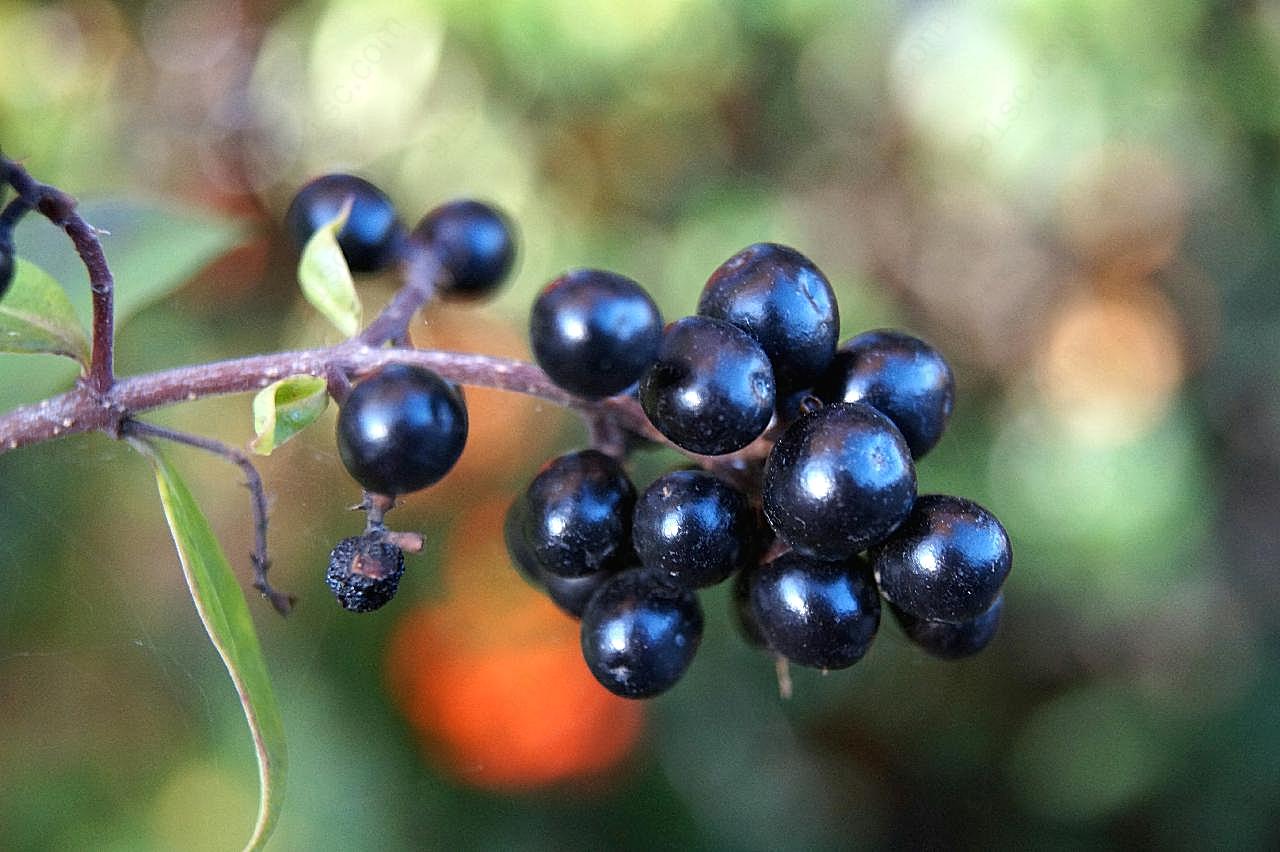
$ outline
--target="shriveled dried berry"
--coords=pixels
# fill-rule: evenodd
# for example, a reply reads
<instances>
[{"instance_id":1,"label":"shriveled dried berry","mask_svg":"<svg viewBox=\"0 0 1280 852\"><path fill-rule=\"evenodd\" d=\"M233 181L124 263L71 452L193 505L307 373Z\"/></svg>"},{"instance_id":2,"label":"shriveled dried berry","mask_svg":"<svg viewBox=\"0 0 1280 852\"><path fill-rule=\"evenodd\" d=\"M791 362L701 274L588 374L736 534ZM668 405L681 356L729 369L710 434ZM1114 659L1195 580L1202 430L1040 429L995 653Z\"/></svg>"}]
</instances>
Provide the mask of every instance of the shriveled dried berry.
<instances>
[{"instance_id":1,"label":"shriveled dried berry","mask_svg":"<svg viewBox=\"0 0 1280 852\"><path fill-rule=\"evenodd\" d=\"M404 569L403 551L378 532L344 539L331 551L326 582L344 609L354 612L369 612L384 606L395 594Z\"/></svg>"}]
</instances>

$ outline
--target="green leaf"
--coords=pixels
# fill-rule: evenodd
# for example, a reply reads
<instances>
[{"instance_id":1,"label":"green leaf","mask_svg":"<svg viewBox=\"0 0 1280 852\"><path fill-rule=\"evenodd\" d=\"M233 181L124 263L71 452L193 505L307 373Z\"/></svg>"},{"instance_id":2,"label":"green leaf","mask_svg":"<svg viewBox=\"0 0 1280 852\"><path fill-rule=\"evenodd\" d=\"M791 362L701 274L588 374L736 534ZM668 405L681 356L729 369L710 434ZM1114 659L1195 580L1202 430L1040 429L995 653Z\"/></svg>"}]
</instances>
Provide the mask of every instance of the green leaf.
<instances>
[{"instance_id":1,"label":"green leaf","mask_svg":"<svg viewBox=\"0 0 1280 852\"><path fill-rule=\"evenodd\" d=\"M257 436L250 446L255 453L267 455L315 421L326 409L329 399L325 379L310 375L297 375L276 382L261 390L255 397L253 403L254 426Z\"/></svg>"},{"instance_id":2,"label":"green leaf","mask_svg":"<svg viewBox=\"0 0 1280 852\"><path fill-rule=\"evenodd\" d=\"M83 328L65 292L59 284L41 268L22 258L16 258L16 274L9 290L0 300L0 352L21 353L46 353L62 355L87 364L89 357L89 345Z\"/></svg>"},{"instance_id":3,"label":"green leaf","mask_svg":"<svg viewBox=\"0 0 1280 852\"><path fill-rule=\"evenodd\" d=\"M129 317L177 289L205 265L242 239L242 225L182 207L126 198L111 198L81 203L79 211L90 224L107 232L100 239L116 281L115 306L117 334L124 328ZM14 240L20 255L41 268L61 284L86 329L91 319L91 300L86 272L67 235L39 215L29 214L17 227ZM77 373L69 361L0 355L0 411L42 398L70 385Z\"/></svg>"},{"instance_id":4,"label":"green leaf","mask_svg":"<svg viewBox=\"0 0 1280 852\"><path fill-rule=\"evenodd\" d=\"M305 297L347 337L353 336L359 331L362 309L347 262L337 241L337 234L345 224L350 212L351 203L349 199L336 217L316 230L305 247L299 263L298 272L299 281Z\"/></svg>"},{"instance_id":5,"label":"green leaf","mask_svg":"<svg viewBox=\"0 0 1280 852\"><path fill-rule=\"evenodd\" d=\"M225 253L244 236L241 224L185 207L129 198L109 198L82 203L78 210L87 222L105 232L99 237L116 282L115 307L118 330L131 315L175 291L211 261ZM38 215L29 215L19 226L14 239L21 255L39 264L65 288L86 325L91 316L91 302L86 273L66 234Z\"/></svg>"},{"instance_id":6,"label":"green leaf","mask_svg":"<svg viewBox=\"0 0 1280 852\"><path fill-rule=\"evenodd\" d=\"M250 613L239 584L204 515L180 477L159 452L145 442L135 441L133 445L150 458L154 465L162 504L196 609L211 640L229 672L243 708L251 733L259 767L260 793L257 821L246 849L261 849L275 827L282 804L287 761L282 720Z\"/></svg>"}]
</instances>

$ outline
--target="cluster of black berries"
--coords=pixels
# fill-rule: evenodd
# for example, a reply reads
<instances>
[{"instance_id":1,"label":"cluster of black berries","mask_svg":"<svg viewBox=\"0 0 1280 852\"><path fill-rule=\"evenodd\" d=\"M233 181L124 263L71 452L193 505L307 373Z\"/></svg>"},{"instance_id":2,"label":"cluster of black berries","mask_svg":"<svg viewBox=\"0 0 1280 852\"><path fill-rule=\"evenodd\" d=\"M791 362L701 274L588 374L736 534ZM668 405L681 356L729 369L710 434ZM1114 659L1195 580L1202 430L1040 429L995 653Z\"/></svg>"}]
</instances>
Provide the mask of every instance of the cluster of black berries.
<instances>
[{"instance_id":1,"label":"cluster of black berries","mask_svg":"<svg viewBox=\"0 0 1280 852\"><path fill-rule=\"evenodd\" d=\"M343 608L363 613L381 607L395 595L405 565L399 536L382 525L382 512L396 497L433 485L453 467L463 451L468 431L467 411L461 390L428 369L391 364L363 378L342 402L337 424L337 449L347 471L368 493L369 524L363 536L344 538L331 552L326 581ZM311 181L298 192L286 213L286 226L300 250L317 229L336 218L345 205L351 204L347 219L336 238L353 273L378 273L403 256L406 247L415 243L430 249L445 273L437 283L437 292L446 299L471 300L492 293L511 271L516 243L508 219L493 207L474 200L454 201L432 210L407 235L388 196L367 181L348 174L330 174Z\"/></svg>"},{"instance_id":2,"label":"cluster of black berries","mask_svg":"<svg viewBox=\"0 0 1280 852\"><path fill-rule=\"evenodd\" d=\"M638 495L619 458L593 448L549 460L507 512L504 535L517 569L580 622L584 659L600 683L620 696L649 697L667 690L684 674L700 642L704 622L696 591L735 577L735 607L746 638L790 662L825 669L849 667L864 655L879 626L882 595L910 639L935 656L958 659L983 649L997 629L1012 550L997 518L977 504L957 497L916 494L915 462L939 441L953 408L954 379L945 359L926 343L897 331L871 331L837 346L839 315L832 286L812 262L791 248L766 243L750 246L717 268L702 291L696 314L664 326L658 308L638 283L615 273L589 269L569 271L543 288L531 311L531 343L538 365L563 389L590 400L633 394L655 430L698 463L660 476ZM466 443L467 412L460 390L429 370L395 364L363 377L341 404L336 437L343 464L368 494L369 523L364 535L345 539L332 551L327 581L345 609L374 610L394 595L403 571L402 534L386 531L381 515L397 496L432 485L453 467ZM446 298L473 298L492 292L511 269L515 243L507 219L489 206L467 200L438 207L406 235L387 196L360 178L330 174L302 188L286 218L299 246L350 202L350 214L337 239L353 271L379 272L415 243L433 252L445 274L438 290Z\"/></svg>"},{"instance_id":3,"label":"cluster of black berries","mask_svg":"<svg viewBox=\"0 0 1280 852\"><path fill-rule=\"evenodd\" d=\"M563 388L588 399L633 392L653 426L672 443L699 458L701 469L676 470L658 478L639 496L618 460L592 449L548 461L508 512L505 537L515 565L581 623L582 650L589 668L606 689L627 697L651 697L671 687L687 669L699 644L704 620L695 592L736 575L735 600L746 637L792 663L827 669L849 667L864 655L879 626L882 595L911 639L937 657L956 658L980 651L995 634L1012 556L1007 534L993 515L971 501L940 495L917 496L914 463L938 442L952 410L955 381L940 353L914 337L895 331L870 331L837 347L838 309L830 283L812 262L790 247L758 243L732 257L711 274L695 314L665 326L653 301L636 282L609 272L578 269L552 281L537 298L531 316L532 347L539 365Z\"/></svg>"}]
</instances>

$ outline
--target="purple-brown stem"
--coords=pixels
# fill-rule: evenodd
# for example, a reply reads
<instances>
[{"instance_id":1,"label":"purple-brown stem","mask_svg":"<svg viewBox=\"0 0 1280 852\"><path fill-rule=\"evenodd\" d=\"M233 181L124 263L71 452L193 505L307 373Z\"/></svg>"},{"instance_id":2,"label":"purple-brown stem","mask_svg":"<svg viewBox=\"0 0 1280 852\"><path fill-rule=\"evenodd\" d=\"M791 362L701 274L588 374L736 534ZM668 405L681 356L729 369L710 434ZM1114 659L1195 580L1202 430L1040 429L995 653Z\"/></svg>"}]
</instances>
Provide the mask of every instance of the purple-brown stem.
<instances>
[{"instance_id":1,"label":"purple-brown stem","mask_svg":"<svg viewBox=\"0 0 1280 852\"><path fill-rule=\"evenodd\" d=\"M380 314L355 339L371 348L378 348L389 341L407 349L409 324L417 313L434 295L437 280L443 272L440 262L430 250L411 241L406 248L402 262L402 274L403 284Z\"/></svg>"},{"instance_id":2,"label":"purple-brown stem","mask_svg":"<svg viewBox=\"0 0 1280 852\"><path fill-rule=\"evenodd\" d=\"M120 433L122 437L153 438L183 444L212 453L241 468L251 495L251 505L255 528L255 547L250 557L254 567L254 588L267 598L281 615L287 615L295 602L294 597L274 589L268 581L269 562L267 546L268 518L266 494L260 475L249 457L244 452L215 440L133 419L121 423Z\"/></svg>"},{"instance_id":3,"label":"purple-brown stem","mask_svg":"<svg viewBox=\"0 0 1280 852\"><path fill-rule=\"evenodd\" d=\"M124 418L153 409L212 396L255 391L281 378L302 374L328 378L332 369L356 379L392 362L426 367L458 384L500 389L534 396L556 405L589 414L606 414L623 429L649 439L663 441L646 419L637 402L625 396L594 402L580 399L555 386L540 368L527 362L484 355L430 350L374 349L350 342L327 348L274 353L178 368L118 380L107 394L100 396L78 387L60 395L0 415L0 453L67 435L101 430L114 436Z\"/></svg>"},{"instance_id":4,"label":"purple-brown stem","mask_svg":"<svg viewBox=\"0 0 1280 852\"><path fill-rule=\"evenodd\" d=\"M94 396L103 397L114 385L113 356L114 319L113 312L114 281L95 229L76 212L77 203L73 197L56 188L37 181L17 162L0 156L0 179L12 186L22 200L68 234L87 271L92 295L93 319L91 358L88 373L83 382Z\"/></svg>"},{"instance_id":5,"label":"purple-brown stem","mask_svg":"<svg viewBox=\"0 0 1280 852\"><path fill-rule=\"evenodd\" d=\"M13 250L12 237L13 230L20 221L32 208L25 198L17 197L10 201L0 213L0 248Z\"/></svg>"}]
</instances>

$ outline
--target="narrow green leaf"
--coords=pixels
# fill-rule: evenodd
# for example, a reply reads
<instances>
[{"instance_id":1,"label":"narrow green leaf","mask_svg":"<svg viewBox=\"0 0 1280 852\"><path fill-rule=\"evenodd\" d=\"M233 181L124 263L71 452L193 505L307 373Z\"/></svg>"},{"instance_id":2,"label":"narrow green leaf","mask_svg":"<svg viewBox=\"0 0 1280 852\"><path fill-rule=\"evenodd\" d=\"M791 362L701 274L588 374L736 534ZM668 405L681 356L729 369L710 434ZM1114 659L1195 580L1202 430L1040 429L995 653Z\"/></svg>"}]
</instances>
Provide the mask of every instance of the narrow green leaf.
<instances>
[{"instance_id":1,"label":"narrow green leaf","mask_svg":"<svg viewBox=\"0 0 1280 852\"><path fill-rule=\"evenodd\" d=\"M297 375L276 382L261 390L255 397L253 403L254 426L257 437L250 446L255 453L267 455L315 421L326 409L329 400L325 379L310 375Z\"/></svg>"},{"instance_id":2,"label":"narrow green leaf","mask_svg":"<svg viewBox=\"0 0 1280 852\"><path fill-rule=\"evenodd\" d=\"M276 825L283 798L286 767L286 753L282 720L248 606L236 578L205 517L181 478L157 450L142 441L132 443L154 463L161 500L195 607L212 642L230 674L250 728L259 768L260 790L258 817L246 849L261 849Z\"/></svg>"},{"instance_id":3,"label":"narrow green leaf","mask_svg":"<svg viewBox=\"0 0 1280 852\"><path fill-rule=\"evenodd\" d=\"M350 212L350 200L334 219L317 229L308 242L300 259L298 270L299 281L306 298L348 338L356 334L360 326L362 307L348 266L337 240L337 234L345 224Z\"/></svg>"},{"instance_id":4,"label":"narrow green leaf","mask_svg":"<svg viewBox=\"0 0 1280 852\"><path fill-rule=\"evenodd\" d=\"M87 364L89 357L89 346L84 330L63 288L41 268L22 258L16 258L16 272L11 287L0 301L0 352L21 353L46 353L62 355Z\"/></svg>"}]
</instances>

